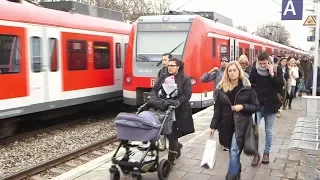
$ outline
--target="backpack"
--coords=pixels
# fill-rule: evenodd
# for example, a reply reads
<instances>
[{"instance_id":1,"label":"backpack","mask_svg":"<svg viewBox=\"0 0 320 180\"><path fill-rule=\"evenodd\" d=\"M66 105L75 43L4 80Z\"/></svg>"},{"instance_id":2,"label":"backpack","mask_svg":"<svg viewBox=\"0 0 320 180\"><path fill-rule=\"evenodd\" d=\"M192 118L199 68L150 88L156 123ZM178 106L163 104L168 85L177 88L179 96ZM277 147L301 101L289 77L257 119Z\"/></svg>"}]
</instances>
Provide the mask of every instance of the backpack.
<instances>
[{"instance_id":1,"label":"backpack","mask_svg":"<svg viewBox=\"0 0 320 180\"><path fill-rule=\"evenodd\" d=\"M276 93L278 101L279 101L279 103L283 104L285 101L284 97L280 94L282 93L277 92L279 93ZM276 63L274 66L273 64L273 70L276 77L277 75L277 69L278 65ZM284 85L282 89L286 89L287 82L286 81L284 77L283 78Z\"/></svg>"}]
</instances>

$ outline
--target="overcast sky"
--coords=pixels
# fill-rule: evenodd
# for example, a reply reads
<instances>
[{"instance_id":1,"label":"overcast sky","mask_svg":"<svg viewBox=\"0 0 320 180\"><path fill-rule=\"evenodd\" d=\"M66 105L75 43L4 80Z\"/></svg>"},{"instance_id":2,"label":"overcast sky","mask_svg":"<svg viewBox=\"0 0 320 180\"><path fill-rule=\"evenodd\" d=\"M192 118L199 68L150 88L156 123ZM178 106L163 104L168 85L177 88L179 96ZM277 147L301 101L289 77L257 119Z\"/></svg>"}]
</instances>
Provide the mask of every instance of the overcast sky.
<instances>
[{"instance_id":1,"label":"overcast sky","mask_svg":"<svg viewBox=\"0 0 320 180\"><path fill-rule=\"evenodd\" d=\"M197 11L213 11L232 19L234 26L240 25L248 27L248 31L252 32L256 30L257 26L258 26L266 22L275 21L281 22L285 26L289 32L291 36L290 40L292 45L297 47L301 47L302 49L309 50L309 47L315 43L307 42L308 27L303 26L305 19L313 12L304 11L303 16L303 20L285 21L281 21L281 8L282 0L191 0L171 0L173 1L170 8L174 10L182 6L180 10ZM312 0L304 0L304 9L310 9L313 5ZM190 2L183 6L188 1Z\"/></svg>"}]
</instances>

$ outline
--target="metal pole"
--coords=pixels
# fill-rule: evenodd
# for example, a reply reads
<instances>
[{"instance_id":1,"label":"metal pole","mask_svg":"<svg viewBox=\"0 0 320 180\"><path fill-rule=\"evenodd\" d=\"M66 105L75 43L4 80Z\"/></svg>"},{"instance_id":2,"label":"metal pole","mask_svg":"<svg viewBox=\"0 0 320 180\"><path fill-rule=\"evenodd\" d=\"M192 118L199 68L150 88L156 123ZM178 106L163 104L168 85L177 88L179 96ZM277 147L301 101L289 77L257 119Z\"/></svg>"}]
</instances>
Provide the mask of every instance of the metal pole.
<instances>
[{"instance_id":1,"label":"metal pole","mask_svg":"<svg viewBox=\"0 0 320 180\"><path fill-rule=\"evenodd\" d=\"M312 95L312 96L316 96L317 88L317 72L319 56L319 37L320 19L319 15L320 9L320 4L319 0L316 0L316 23L315 40L315 52L314 61L313 78ZM309 80L304 80L307 81Z\"/></svg>"}]
</instances>

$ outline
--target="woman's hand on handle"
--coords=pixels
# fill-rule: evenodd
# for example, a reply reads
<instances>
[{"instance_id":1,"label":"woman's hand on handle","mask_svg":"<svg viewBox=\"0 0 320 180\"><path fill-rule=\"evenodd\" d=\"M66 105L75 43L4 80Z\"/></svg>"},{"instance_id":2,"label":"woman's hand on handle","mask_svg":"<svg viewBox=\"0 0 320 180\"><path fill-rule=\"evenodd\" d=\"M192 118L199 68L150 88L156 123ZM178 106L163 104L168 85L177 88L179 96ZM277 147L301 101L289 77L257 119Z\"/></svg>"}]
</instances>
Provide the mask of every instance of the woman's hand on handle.
<instances>
[{"instance_id":1,"label":"woman's hand on handle","mask_svg":"<svg viewBox=\"0 0 320 180\"><path fill-rule=\"evenodd\" d=\"M210 132L210 137L213 137L214 135L215 129L211 129Z\"/></svg>"}]
</instances>

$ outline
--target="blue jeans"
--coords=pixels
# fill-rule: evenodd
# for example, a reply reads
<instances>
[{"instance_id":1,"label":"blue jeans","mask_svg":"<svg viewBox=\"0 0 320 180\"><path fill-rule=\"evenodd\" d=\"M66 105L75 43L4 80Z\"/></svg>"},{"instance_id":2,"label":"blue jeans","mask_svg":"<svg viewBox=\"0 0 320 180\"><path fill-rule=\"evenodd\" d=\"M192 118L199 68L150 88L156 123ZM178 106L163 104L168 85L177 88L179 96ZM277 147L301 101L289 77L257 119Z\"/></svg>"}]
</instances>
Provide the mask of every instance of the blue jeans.
<instances>
[{"instance_id":1,"label":"blue jeans","mask_svg":"<svg viewBox=\"0 0 320 180\"><path fill-rule=\"evenodd\" d=\"M296 86L291 86L291 88L290 97L294 97Z\"/></svg>"},{"instance_id":2,"label":"blue jeans","mask_svg":"<svg viewBox=\"0 0 320 180\"><path fill-rule=\"evenodd\" d=\"M229 151L229 156L230 156L228 172L229 173L233 175L237 175L239 171L240 167L240 157L242 150L242 149L240 150L237 144L236 140L235 133L233 133L231 145L231 147Z\"/></svg>"},{"instance_id":3,"label":"blue jeans","mask_svg":"<svg viewBox=\"0 0 320 180\"><path fill-rule=\"evenodd\" d=\"M260 123L262 118L264 118L265 124L265 134L266 132L265 139L265 146L264 153L269 154L271 149L272 143L273 133L273 129L276 117L276 113L264 113L264 106L261 106L259 111L257 112L257 116L258 126ZM253 116L253 121L255 117L254 118L254 113Z\"/></svg>"}]
</instances>

